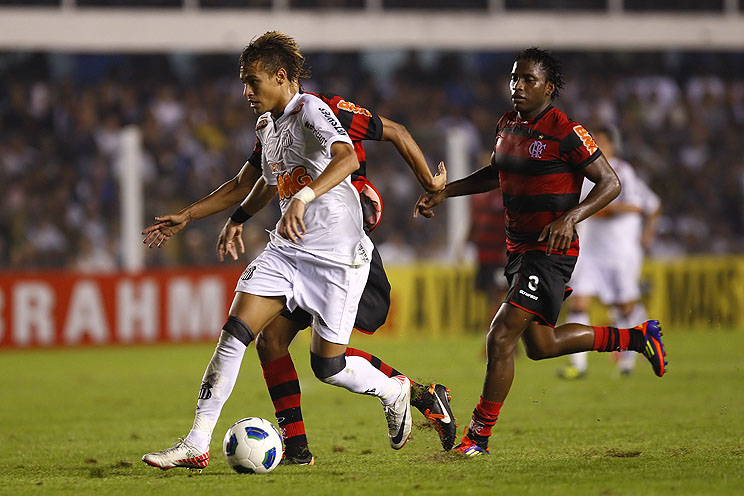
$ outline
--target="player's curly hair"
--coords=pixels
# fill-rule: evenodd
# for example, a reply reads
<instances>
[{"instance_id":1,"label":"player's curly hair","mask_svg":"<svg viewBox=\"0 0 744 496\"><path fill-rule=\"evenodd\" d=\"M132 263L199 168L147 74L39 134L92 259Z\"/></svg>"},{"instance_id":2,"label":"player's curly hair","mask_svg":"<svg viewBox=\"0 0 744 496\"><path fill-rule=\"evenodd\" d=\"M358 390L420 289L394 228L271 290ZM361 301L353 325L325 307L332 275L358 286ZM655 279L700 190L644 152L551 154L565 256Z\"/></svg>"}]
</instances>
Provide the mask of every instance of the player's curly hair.
<instances>
[{"instance_id":1,"label":"player's curly hair","mask_svg":"<svg viewBox=\"0 0 744 496\"><path fill-rule=\"evenodd\" d=\"M310 70L305 67L305 58L300 51L299 47L294 39L278 31L270 31L253 40L243 49L239 61L241 70L259 60L263 65L263 69L271 73L275 73L281 68L285 68L289 81L297 81L310 77Z\"/></svg>"},{"instance_id":2,"label":"player's curly hair","mask_svg":"<svg viewBox=\"0 0 744 496\"><path fill-rule=\"evenodd\" d=\"M552 82L555 88L551 96L551 100L556 100L559 96L561 91L565 84L565 81L562 70L562 66L558 58L548 51L534 46L524 50L515 58L514 62L523 61L531 61L541 64L546 73L547 81Z\"/></svg>"}]
</instances>

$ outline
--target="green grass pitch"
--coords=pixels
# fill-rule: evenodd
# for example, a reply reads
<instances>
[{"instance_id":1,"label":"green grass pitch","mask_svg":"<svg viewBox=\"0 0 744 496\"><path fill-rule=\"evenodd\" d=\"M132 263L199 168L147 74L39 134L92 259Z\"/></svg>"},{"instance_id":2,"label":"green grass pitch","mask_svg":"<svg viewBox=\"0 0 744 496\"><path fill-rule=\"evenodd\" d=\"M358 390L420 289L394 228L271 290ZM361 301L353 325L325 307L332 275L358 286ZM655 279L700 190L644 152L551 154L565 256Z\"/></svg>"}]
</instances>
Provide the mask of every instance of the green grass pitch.
<instances>
[{"instance_id":1,"label":"green grass pitch","mask_svg":"<svg viewBox=\"0 0 744 496\"><path fill-rule=\"evenodd\" d=\"M608 354L592 354L589 375L579 382L563 382L554 374L563 359L533 362L521 355L516 361L516 379L491 440L491 455L468 460L442 451L435 430L428 428L416 410L412 439L400 452L389 448L383 411L377 399L353 394L318 382L310 373L307 336L300 336L292 349L303 390L303 410L311 448L316 457L316 467L281 466L269 475L238 475L228 468L221 453L222 436L231 423L247 415L275 419L253 346L248 350L237 385L214 432L211 465L200 474L178 469L162 472L139 461L143 453L167 447L190 428L201 377L214 345L151 346L147 347L0 352L0 369L3 379L0 424L0 494L140 494L373 495L548 494L629 495L744 494L744 332L721 330L665 331L665 343L669 356L668 376L658 379L642 356L632 377L618 378ZM485 368L482 336L464 335L434 340L355 335L351 344L375 354L418 381L439 380L452 389L454 412L463 426L468 420L479 395Z\"/></svg>"}]
</instances>

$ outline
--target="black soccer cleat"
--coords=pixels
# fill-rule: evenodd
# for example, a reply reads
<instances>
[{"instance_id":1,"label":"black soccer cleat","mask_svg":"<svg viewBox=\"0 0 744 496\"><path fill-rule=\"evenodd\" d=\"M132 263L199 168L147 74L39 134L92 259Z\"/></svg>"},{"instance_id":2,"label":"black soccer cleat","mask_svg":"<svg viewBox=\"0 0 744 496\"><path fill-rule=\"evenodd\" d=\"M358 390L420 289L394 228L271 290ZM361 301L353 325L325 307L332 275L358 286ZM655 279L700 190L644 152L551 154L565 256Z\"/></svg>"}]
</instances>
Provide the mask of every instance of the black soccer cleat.
<instances>
[{"instance_id":1,"label":"black soccer cleat","mask_svg":"<svg viewBox=\"0 0 744 496\"><path fill-rule=\"evenodd\" d=\"M456 419L453 414L450 405L451 396L449 388L441 384L435 384L430 385L427 391L424 386L420 387L424 389L416 406L426 418L430 420L437 431L439 435L442 446L445 451L451 450L454 444L457 426Z\"/></svg>"},{"instance_id":2,"label":"black soccer cleat","mask_svg":"<svg viewBox=\"0 0 744 496\"><path fill-rule=\"evenodd\" d=\"M290 445L286 447L280 464L287 465L303 465L314 466L314 458L307 444L298 444L296 445Z\"/></svg>"}]
</instances>

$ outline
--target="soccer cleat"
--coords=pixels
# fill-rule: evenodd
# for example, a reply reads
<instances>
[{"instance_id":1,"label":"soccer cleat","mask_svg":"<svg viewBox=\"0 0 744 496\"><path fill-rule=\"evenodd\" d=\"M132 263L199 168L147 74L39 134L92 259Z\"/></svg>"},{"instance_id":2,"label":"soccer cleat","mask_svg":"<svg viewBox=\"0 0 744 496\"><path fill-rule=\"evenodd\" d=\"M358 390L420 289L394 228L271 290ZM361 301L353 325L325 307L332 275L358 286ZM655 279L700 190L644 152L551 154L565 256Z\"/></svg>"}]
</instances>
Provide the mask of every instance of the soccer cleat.
<instances>
[{"instance_id":1,"label":"soccer cleat","mask_svg":"<svg viewBox=\"0 0 744 496\"><path fill-rule=\"evenodd\" d=\"M557 377L568 380L575 380L583 378L586 376L587 372L586 370L582 370L575 366L570 364L560 367L557 371Z\"/></svg>"},{"instance_id":2,"label":"soccer cleat","mask_svg":"<svg viewBox=\"0 0 744 496\"><path fill-rule=\"evenodd\" d=\"M180 439L175 445L162 451L145 454L142 458L142 461L149 465L165 470L177 467L182 467L190 469L201 469L206 468L209 462L209 451L203 452L199 451L195 446L185 439Z\"/></svg>"},{"instance_id":3,"label":"soccer cleat","mask_svg":"<svg viewBox=\"0 0 744 496\"><path fill-rule=\"evenodd\" d=\"M451 399L450 389L441 384L432 384L428 389L424 401L428 406L422 410L423 415L432 422L439 435L442 446L445 452L452 449L456 436L457 424L449 403Z\"/></svg>"},{"instance_id":4,"label":"soccer cleat","mask_svg":"<svg viewBox=\"0 0 744 496\"><path fill-rule=\"evenodd\" d=\"M280 463L284 465L301 465L314 466L314 458L309 449L307 444L295 445L287 446Z\"/></svg>"},{"instance_id":5,"label":"soccer cleat","mask_svg":"<svg viewBox=\"0 0 744 496\"><path fill-rule=\"evenodd\" d=\"M658 377L662 377L666 370L667 362L665 358L666 354L661 341L662 334L660 325L657 320L650 320L633 328L642 331L646 340L646 344L642 354L648 359L652 366L654 372Z\"/></svg>"},{"instance_id":6,"label":"soccer cleat","mask_svg":"<svg viewBox=\"0 0 744 496\"><path fill-rule=\"evenodd\" d=\"M396 400L390 405L384 406L384 410L387 421L390 444L393 449L400 449L405 445L409 438L411 433L412 423L410 408L411 390L411 382L407 377L400 375L391 378L401 383L401 392Z\"/></svg>"},{"instance_id":7,"label":"soccer cleat","mask_svg":"<svg viewBox=\"0 0 744 496\"><path fill-rule=\"evenodd\" d=\"M454 447L455 451L469 457L479 456L484 454L489 455L490 451L488 447L483 447L479 445L468 437L467 434L464 434L461 443Z\"/></svg>"}]
</instances>

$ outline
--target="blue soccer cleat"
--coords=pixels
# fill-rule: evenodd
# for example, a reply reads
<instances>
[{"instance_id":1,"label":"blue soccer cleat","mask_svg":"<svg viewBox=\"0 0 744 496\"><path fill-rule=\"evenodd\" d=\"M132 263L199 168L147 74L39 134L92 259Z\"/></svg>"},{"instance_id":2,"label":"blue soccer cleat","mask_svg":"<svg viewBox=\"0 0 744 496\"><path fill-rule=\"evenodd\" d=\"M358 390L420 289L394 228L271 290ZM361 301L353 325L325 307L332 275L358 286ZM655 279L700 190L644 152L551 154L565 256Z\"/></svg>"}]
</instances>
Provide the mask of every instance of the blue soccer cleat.
<instances>
[{"instance_id":1,"label":"blue soccer cleat","mask_svg":"<svg viewBox=\"0 0 744 496\"><path fill-rule=\"evenodd\" d=\"M667 362L665 358L666 354L661 339L662 334L660 325L657 320L650 320L633 328L642 331L646 340L646 344L642 354L648 359L652 366L654 372L658 377L662 377L666 370Z\"/></svg>"}]
</instances>

